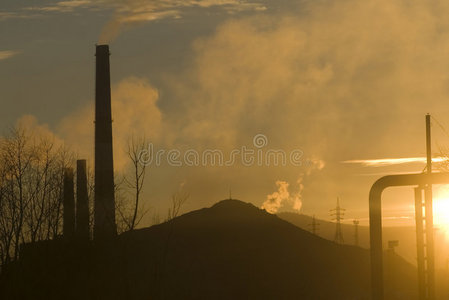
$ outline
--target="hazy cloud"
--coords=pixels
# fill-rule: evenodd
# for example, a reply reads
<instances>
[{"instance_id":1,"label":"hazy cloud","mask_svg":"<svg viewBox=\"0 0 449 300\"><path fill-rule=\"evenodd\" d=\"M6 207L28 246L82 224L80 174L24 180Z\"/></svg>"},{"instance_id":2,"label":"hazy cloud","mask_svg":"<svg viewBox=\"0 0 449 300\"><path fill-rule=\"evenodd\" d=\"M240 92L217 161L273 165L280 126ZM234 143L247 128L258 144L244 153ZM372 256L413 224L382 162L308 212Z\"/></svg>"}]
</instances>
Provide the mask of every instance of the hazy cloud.
<instances>
[{"instance_id":1,"label":"hazy cloud","mask_svg":"<svg viewBox=\"0 0 449 300\"><path fill-rule=\"evenodd\" d=\"M420 163L424 164L428 161L426 157L411 157L409 158L385 158L379 159L357 160L350 160L344 161L341 163L354 164L360 164L364 166L373 167L380 167L394 165L414 163ZM447 158L439 157L434 157L436 158L432 158L432 162L436 162L437 163L445 161L447 161Z\"/></svg>"},{"instance_id":2,"label":"hazy cloud","mask_svg":"<svg viewBox=\"0 0 449 300\"><path fill-rule=\"evenodd\" d=\"M24 10L34 11L49 12L58 12L65 13L72 12L76 9L81 8L93 7L94 1L90 0L72 0L70 1L64 1L56 2L56 3L52 5L42 6L35 6L25 7Z\"/></svg>"},{"instance_id":3,"label":"hazy cloud","mask_svg":"<svg viewBox=\"0 0 449 300\"><path fill-rule=\"evenodd\" d=\"M115 12L112 18L104 27L99 38L99 44L109 43L119 35L121 31L127 27L135 25L139 23L168 18L181 18L183 13L183 9L196 7L201 8L222 7L229 12L234 12L248 10L262 10L267 9L263 5L249 1L233 0L112 0L106 1L115 6Z\"/></svg>"},{"instance_id":4,"label":"hazy cloud","mask_svg":"<svg viewBox=\"0 0 449 300\"><path fill-rule=\"evenodd\" d=\"M7 59L19 54L21 52L19 51L6 50L4 51L0 51L0 61L3 60Z\"/></svg>"},{"instance_id":5,"label":"hazy cloud","mask_svg":"<svg viewBox=\"0 0 449 300\"><path fill-rule=\"evenodd\" d=\"M53 142L56 147L61 147L65 145L65 140L53 132L54 131L49 128L48 124L40 122L35 116L31 115L25 115L18 119L16 123L16 127L26 130L27 133L37 139L44 139Z\"/></svg>"},{"instance_id":6,"label":"hazy cloud","mask_svg":"<svg viewBox=\"0 0 449 300\"><path fill-rule=\"evenodd\" d=\"M154 128L172 143L187 144L195 146L231 147L249 144L255 134L262 133L269 137L269 146L282 149L301 148L307 156L314 155L326 161L328 166L319 173L319 179L310 177L301 195L304 203L309 199L320 199L312 204L317 205L341 195L356 205L367 206L367 201L360 201L368 192L372 178L358 180L341 173L342 161L365 165L397 164L399 160L351 160L360 157L388 157L417 158L424 153L424 134L418 134L424 122L413 122L428 112L436 112L444 116L448 114L449 82L449 18L449 1L437 1L343 0L339 1L305 1L301 11L272 12L254 16L234 17L220 25L214 33L193 42L193 52L184 70L173 74L163 74L172 99L162 97L160 101L173 101L161 112L156 104L159 99L158 91L148 83L142 84L136 78L125 90L133 91L133 85L141 86L138 99L154 99L150 101L137 100L136 109L124 112L128 119L120 119L119 112L113 106L114 122L114 133L119 136L128 135L129 129L140 130ZM113 7L119 18L138 16L128 22L138 24L157 12L172 12L152 19L177 17L182 8L203 5L207 7L218 2L174 1L136 1L134 5L124 1L110 1L107 7ZM295 182L301 172L291 166L280 169L245 169L241 173L252 180L240 180L253 201L261 205L270 190L259 189L261 178L269 180L266 186L280 178L298 188ZM93 150L93 111L90 107L71 115L61 124L63 133L74 143L81 143L79 137L85 135L90 142L89 153ZM202 193L206 193L223 182L211 170L202 169L189 172L189 182L197 181ZM220 7L230 7L234 1L223 1ZM237 178L236 173L229 172L229 177ZM156 120L154 124L147 124L145 120ZM223 178L228 171L221 169ZM203 189L205 180L209 189ZM122 105L127 104L123 95Z\"/></svg>"},{"instance_id":7,"label":"hazy cloud","mask_svg":"<svg viewBox=\"0 0 449 300\"><path fill-rule=\"evenodd\" d=\"M129 161L125 152L128 140L133 136L138 138L145 137L153 142L158 141L160 135L162 116L157 104L159 96L158 91L153 87L144 79L133 77L122 80L113 86L111 94L112 100L112 111L114 140L114 166L117 171L122 171L126 166ZM93 99L90 103L65 117L60 123L58 127L58 131L59 135L63 136L67 144L81 156L87 158L93 159L94 143L94 103Z\"/></svg>"}]
</instances>

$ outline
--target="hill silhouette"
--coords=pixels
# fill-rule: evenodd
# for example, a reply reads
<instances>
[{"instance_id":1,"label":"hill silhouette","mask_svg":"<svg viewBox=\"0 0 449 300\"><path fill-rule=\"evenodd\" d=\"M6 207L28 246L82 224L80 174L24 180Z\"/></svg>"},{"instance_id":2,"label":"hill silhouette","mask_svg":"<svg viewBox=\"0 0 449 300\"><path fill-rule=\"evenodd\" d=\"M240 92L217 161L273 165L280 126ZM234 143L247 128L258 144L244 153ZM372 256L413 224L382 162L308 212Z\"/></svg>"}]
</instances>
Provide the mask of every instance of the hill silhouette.
<instances>
[{"instance_id":1,"label":"hill silhouette","mask_svg":"<svg viewBox=\"0 0 449 300\"><path fill-rule=\"evenodd\" d=\"M254 206L237 200L224 200L210 207L190 212L167 222L147 228L124 233L108 245L67 245L62 242L46 242L35 245L3 275L1 288L7 296L15 295L21 297L53 299L68 299L70 294L77 299L293 299L370 299L369 254L367 250L352 246L340 245L316 236ZM387 255L387 299L414 299L416 295L415 268L396 255Z\"/></svg>"},{"instance_id":2,"label":"hill silhouette","mask_svg":"<svg viewBox=\"0 0 449 300\"><path fill-rule=\"evenodd\" d=\"M416 265L416 232L414 226L388 226L383 228L383 241L385 249L389 240L398 240L400 245L395 248L396 253L412 264ZM435 256L437 268L446 270L446 265L449 258L447 254L448 246L447 237L444 230L435 230L435 239L436 251ZM307 215L290 212L282 212L277 214L281 218L305 230L310 230L310 225L312 222L312 217ZM335 234L336 226L334 222L319 219L315 220L320 224L317 235L326 239L333 241ZM353 245L355 241L354 234L354 225L342 223L341 226L345 244ZM359 226L359 246L365 248L369 248L369 226Z\"/></svg>"},{"instance_id":3,"label":"hill silhouette","mask_svg":"<svg viewBox=\"0 0 449 300\"><path fill-rule=\"evenodd\" d=\"M410 262L414 263L416 259L416 234L415 227L411 226L397 226L393 227L383 227L383 238L386 246L388 240L399 240L399 245L396 249L396 252ZM277 214L280 218L289 222L305 230L310 231L310 225L312 222L312 217L307 215L290 212L282 212ZM335 234L336 226L335 222L319 219L315 219L319 224L317 235L326 239L333 241ZM355 241L355 232L353 224L342 223L341 228L344 240L344 244L354 245ZM359 246L365 248L369 248L369 227L360 225L358 228L359 236Z\"/></svg>"}]
</instances>

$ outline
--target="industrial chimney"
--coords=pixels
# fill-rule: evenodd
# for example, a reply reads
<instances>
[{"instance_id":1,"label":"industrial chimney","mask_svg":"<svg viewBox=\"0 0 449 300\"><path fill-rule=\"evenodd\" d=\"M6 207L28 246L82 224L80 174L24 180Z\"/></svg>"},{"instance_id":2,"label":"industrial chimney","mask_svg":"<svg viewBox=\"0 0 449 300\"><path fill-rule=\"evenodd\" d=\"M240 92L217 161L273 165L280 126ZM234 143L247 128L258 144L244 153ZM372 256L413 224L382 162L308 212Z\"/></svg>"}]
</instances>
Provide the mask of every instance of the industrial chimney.
<instances>
[{"instance_id":1,"label":"industrial chimney","mask_svg":"<svg viewBox=\"0 0 449 300\"><path fill-rule=\"evenodd\" d=\"M63 235L64 239L68 240L72 240L75 232L75 210L74 187L74 176L72 168L64 168L63 192Z\"/></svg>"},{"instance_id":2,"label":"industrial chimney","mask_svg":"<svg viewBox=\"0 0 449 300\"><path fill-rule=\"evenodd\" d=\"M110 239L116 235L114 187L113 158L112 129L110 84L109 45L96 45L96 88L95 111L95 189L94 193L95 197L94 212L94 240L100 240Z\"/></svg>"},{"instance_id":3,"label":"industrial chimney","mask_svg":"<svg viewBox=\"0 0 449 300\"><path fill-rule=\"evenodd\" d=\"M77 160L76 193L76 236L79 241L89 241L90 236L89 223L89 207L88 194L87 183L86 164L86 160Z\"/></svg>"}]
</instances>

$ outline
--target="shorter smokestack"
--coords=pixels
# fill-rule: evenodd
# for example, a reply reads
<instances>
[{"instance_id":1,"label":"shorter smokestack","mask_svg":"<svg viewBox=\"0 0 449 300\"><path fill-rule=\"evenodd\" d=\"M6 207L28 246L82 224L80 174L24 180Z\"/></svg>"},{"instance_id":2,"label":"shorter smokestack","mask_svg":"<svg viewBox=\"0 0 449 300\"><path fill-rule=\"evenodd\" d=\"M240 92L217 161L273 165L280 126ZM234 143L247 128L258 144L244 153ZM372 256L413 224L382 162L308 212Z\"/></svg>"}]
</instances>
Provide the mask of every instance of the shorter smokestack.
<instances>
[{"instance_id":1,"label":"shorter smokestack","mask_svg":"<svg viewBox=\"0 0 449 300\"><path fill-rule=\"evenodd\" d=\"M76 201L76 235L79 241L87 241L90 239L89 220L89 205L88 194L86 164L86 160L77 160L77 166Z\"/></svg>"},{"instance_id":2,"label":"shorter smokestack","mask_svg":"<svg viewBox=\"0 0 449 300\"><path fill-rule=\"evenodd\" d=\"M74 187L74 176L72 168L64 168L63 195L63 235L66 240L70 240L73 238L75 231L75 210Z\"/></svg>"}]
</instances>

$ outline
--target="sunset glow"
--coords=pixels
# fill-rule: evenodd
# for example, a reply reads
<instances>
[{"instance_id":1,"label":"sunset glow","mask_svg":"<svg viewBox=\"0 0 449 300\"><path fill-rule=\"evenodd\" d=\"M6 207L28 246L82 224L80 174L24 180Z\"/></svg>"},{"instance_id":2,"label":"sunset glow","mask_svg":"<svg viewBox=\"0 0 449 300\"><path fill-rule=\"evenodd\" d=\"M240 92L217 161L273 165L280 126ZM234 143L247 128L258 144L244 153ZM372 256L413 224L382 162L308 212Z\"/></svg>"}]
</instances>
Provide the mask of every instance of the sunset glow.
<instances>
[{"instance_id":1,"label":"sunset glow","mask_svg":"<svg viewBox=\"0 0 449 300\"><path fill-rule=\"evenodd\" d=\"M449 1L441 0L342 0L1 0L0 5L0 131L0 299L169 299L331 299L414 299L449 300Z\"/></svg>"},{"instance_id":2,"label":"sunset glow","mask_svg":"<svg viewBox=\"0 0 449 300\"><path fill-rule=\"evenodd\" d=\"M445 233L446 238L449 238L449 187L445 187L437 190L434 195L433 207L435 228L437 228Z\"/></svg>"}]
</instances>

